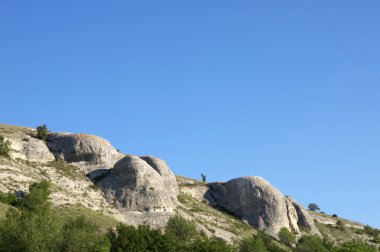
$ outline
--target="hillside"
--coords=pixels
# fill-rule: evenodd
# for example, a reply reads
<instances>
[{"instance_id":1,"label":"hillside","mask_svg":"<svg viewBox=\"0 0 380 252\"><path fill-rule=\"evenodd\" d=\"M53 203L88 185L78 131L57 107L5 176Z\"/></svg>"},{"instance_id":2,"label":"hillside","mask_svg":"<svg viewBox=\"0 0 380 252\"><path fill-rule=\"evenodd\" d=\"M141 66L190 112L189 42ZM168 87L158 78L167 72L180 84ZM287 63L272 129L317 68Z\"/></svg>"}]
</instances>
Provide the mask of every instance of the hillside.
<instances>
[{"instance_id":1,"label":"hillside","mask_svg":"<svg viewBox=\"0 0 380 252\"><path fill-rule=\"evenodd\" d=\"M114 227L120 222L130 225L148 225L154 228L163 229L169 219L177 213L187 219L195 222L198 229L209 237L215 236L235 245L240 243L244 238L253 236L261 230L274 238L273 242L287 251L291 248L279 242L278 232L283 228L290 230L298 239L306 235L314 235L318 237L324 237L337 244L358 239L374 246L378 245L379 239L373 229L362 224L321 213L306 210L294 200L285 196L268 182L261 177L242 177L223 183L207 183L173 174L166 162L150 156L134 156L121 154L105 139L85 134L57 133L50 133L46 141L37 138L36 129L0 124L0 134L10 145L9 156L0 156L0 193L14 192L19 197L26 195L31 184L43 180L51 181L51 193L49 198L54 210L62 216L85 215L94 220L105 230ZM11 206L0 202L0 220L6 218L6 213Z\"/></svg>"}]
</instances>

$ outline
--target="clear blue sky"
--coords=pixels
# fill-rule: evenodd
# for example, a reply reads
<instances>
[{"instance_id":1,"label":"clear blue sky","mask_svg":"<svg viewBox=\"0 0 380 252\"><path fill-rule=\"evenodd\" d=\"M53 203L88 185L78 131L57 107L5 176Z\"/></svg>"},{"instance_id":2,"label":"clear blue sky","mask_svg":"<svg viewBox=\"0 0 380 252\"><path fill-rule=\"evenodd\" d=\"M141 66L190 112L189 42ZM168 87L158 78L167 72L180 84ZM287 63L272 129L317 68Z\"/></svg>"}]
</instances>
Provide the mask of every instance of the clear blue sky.
<instances>
[{"instance_id":1,"label":"clear blue sky","mask_svg":"<svg viewBox=\"0 0 380 252\"><path fill-rule=\"evenodd\" d=\"M245 175L256 175L264 177L286 194L291 195L305 205L314 201L326 212L366 223L380 228L380 31L380 1L350 1L305 0L271 1L174 1L0 1L0 122L34 127L45 122L52 131L86 132L102 136L123 152L142 155L150 154L165 159L176 174L197 178L204 172L209 181L226 180Z\"/></svg>"}]
</instances>

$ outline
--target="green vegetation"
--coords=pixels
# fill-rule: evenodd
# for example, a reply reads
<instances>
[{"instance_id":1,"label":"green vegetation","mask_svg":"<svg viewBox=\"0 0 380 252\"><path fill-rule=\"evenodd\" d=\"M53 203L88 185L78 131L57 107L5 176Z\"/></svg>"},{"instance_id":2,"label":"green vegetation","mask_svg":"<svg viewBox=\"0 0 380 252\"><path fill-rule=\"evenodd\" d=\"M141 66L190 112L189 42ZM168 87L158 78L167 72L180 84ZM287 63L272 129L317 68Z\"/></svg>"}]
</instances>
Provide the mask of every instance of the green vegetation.
<instances>
[{"instance_id":1,"label":"green vegetation","mask_svg":"<svg viewBox=\"0 0 380 252\"><path fill-rule=\"evenodd\" d=\"M183 246L187 246L194 242L194 241L200 237L198 231L197 231L195 223L187 220L180 216L180 215L177 214L170 219L169 220L167 224L166 231L167 236L179 243L183 244Z\"/></svg>"},{"instance_id":2,"label":"green vegetation","mask_svg":"<svg viewBox=\"0 0 380 252\"><path fill-rule=\"evenodd\" d=\"M337 228L343 231L345 230L345 226L343 222L341 220L337 220L336 224L336 228Z\"/></svg>"},{"instance_id":3,"label":"green vegetation","mask_svg":"<svg viewBox=\"0 0 380 252\"><path fill-rule=\"evenodd\" d=\"M351 241L343 243L339 248L333 251L340 252L378 252L379 250L374 247L368 245L360 241Z\"/></svg>"},{"instance_id":4,"label":"green vegetation","mask_svg":"<svg viewBox=\"0 0 380 252\"><path fill-rule=\"evenodd\" d=\"M36 128L37 130L37 138L42 139L40 140L46 141L49 132L46 124L42 124L44 125L41 125Z\"/></svg>"},{"instance_id":5,"label":"green vegetation","mask_svg":"<svg viewBox=\"0 0 380 252\"><path fill-rule=\"evenodd\" d=\"M251 237L246 238L241 242L239 252L249 252L253 251L262 252L267 252L268 250L264 242L260 236L258 235L254 235Z\"/></svg>"},{"instance_id":6,"label":"green vegetation","mask_svg":"<svg viewBox=\"0 0 380 252\"><path fill-rule=\"evenodd\" d=\"M286 228L284 227L283 229L282 227L278 234L279 238L282 242L288 246L290 246L295 243L296 237L295 235Z\"/></svg>"},{"instance_id":7,"label":"green vegetation","mask_svg":"<svg viewBox=\"0 0 380 252\"><path fill-rule=\"evenodd\" d=\"M54 168L58 171L63 175L71 178L75 180L76 179L86 179L85 175L81 172L80 171L77 167L65 162L66 161L60 160L56 160L48 163L48 165Z\"/></svg>"},{"instance_id":8,"label":"green vegetation","mask_svg":"<svg viewBox=\"0 0 380 252\"><path fill-rule=\"evenodd\" d=\"M1 204L1 209L8 210L5 218L0 219L0 251L118 251L209 251L222 252L235 251L234 247L215 237L209 238L198 232L194 224L177 215L169 220L165 234L159 230L153 230L146 226L133 227L110 221L106 216L100 224L98 216L89 210L79 207L73 209L65 207L52 211L48 200L51 185L47 180L32 184L29 188L29 194L23 198L15 200L7 194L2 199L7 202L13 204L18 208L5 207ZM105 222L108 229L101 228Z\"/></svg>"},{"instance_id":9,"label":"green vegetation","mask_svg":"<svg viewBox=\"0 0 380 252\"><path fill-rule=\"evenodd\" d=\"M332 251L330 247L324 244L322 240L319 238L315 236L303 236L299 241L295 251L300 252L327 252Z\"/></svg>"},{"instance_id":10,"label":"green vegetation","mask_svg":"<svg viewBox=\"0 0 380 252\"><path fill-rule=\"evenodd\" d=\"M0 192L0 202L6 204L10 205L14 205L16 201L16 195L13 193L7 192L9 193Z\"/></svg>"},{"instance_id":11,"label":"green vegetation","mask_svg":"<svg viewBox=\"0 0 380 252\"><path fill-rule=\"evenodd\" d=\"M308 205L308 209L312 211L319 211L320 210L319 206L315 203L311 203Z\"/></svg>"},{"instance_id":12,"label":"green vegetation","mask_svg":"<svg viewBox=\"0 0 380 252\"><path fill-rule=\"evenodd\" d=\"M196 220L199 223L206 227L211 233L215 232L214 228L220 228L228 231L238 236L244 236L255 233L253 229L249 224L243 222L239 219L231 215L224 212L219 211L214 208L210 206L204 201L200 201L185 193L180 193L177 198L182 203L184 207L180 207ZM215 218L208 218L212 216Z\"/></svg>"},{"instance_id":13,"label":"green vegetation","mask_svg":"<svg viewBox=\"0 0 380 252\"><path fill-rule=\"evenodd\" d=\"M0 251L118 251L164 251L172 252L177 251L188 252L192 251L199 252L246 252L250 251L257 252L285 252L289 251L304 252L314 251L319 252L376 252L378 249L362 242L354 240L337 245L314 236L303 236L296 245L294 236L288 229L281 229L279 236L282 244L260 230L257 234L252 234L234 246L216 237L208 237L198 230L195 223L185 219L177 214L170 218L164 231L151 229L147 226L134 227L122 224L107 216L79 205L67 205L52 209L48 201L51 186L50 182L44 180L29 187L29 194L22 198L17 198L11 193L0 193L0 224ZM379 230L367 226L361 231L378 238ZM206 204L199 202L198 211L209 211ZM182 200L189 201L186 197L182 196Z\"/></svg>"},{"instance_id":14,"label":"green vegetation","mask_svg":"<svg viewBox=\"0 0 380 252\"><path fill-rule=\"evenodd\" d=\"M378 229L373 228L368 225L367 225L362 229L358 229L354 232L361 235L365 234L371 237L371 242L380 244L380 230Z\"/></svg>"},{"instance_id":15,"label":"green vegetation","mask_svg":"<svg viewBox=\"0 0 380 252\"><path fill-rule=\"evenodd\" d=\"M32 129L24 127L16 126L12 125L0 124L0 134L9 135L9 134L13 134L19 132L32 136L34 135L34 131Z\"/></svg>"},{"instance_id":16,"label":"green vegetation","mask_svg":"<svg viewBox=\"0 0 380 252\"><path fill-rule=\"evenodd\" d=\"M2 203L0 203L0 221L6 218L6 214L8 211L10 207L9 205Z\"/></svg>"},{"instance_id":17,"label":"green vegetation","mask_svg":"<svg viewBox=\"0 0 380 252\"><path fill-rule=\"evenodd\" d=\"M115 219L109 216L102 214L102 213L83 206L79 204L75 205L68 204L66 205L62 205L54 209L57 214L58 215L65 221L70 219L73 216L85 216L99 226L102 232L106 232L111 228L117 225L120 222Z\"/></svg>"},{"instance_id":18,"label":"green vegetation","mask_svg":"<svg viewBox=\"0 0 380 252\"><path fill-rule=\"evenodd\" d=\"M0 156L7 157L9 157L10 147L10 142L5 140L3 136L0 135Z\"/></svg>"},{"instance_id":19,"label":"green vegetation","mask_svg":"<svg viewBox=\"0 0 380 252\"><path fill-rule=\"evenodd\" d=\"M202 181L202 182L206 182L206 175L202 174L201 173Z\"/></svg>"}]
</instances>

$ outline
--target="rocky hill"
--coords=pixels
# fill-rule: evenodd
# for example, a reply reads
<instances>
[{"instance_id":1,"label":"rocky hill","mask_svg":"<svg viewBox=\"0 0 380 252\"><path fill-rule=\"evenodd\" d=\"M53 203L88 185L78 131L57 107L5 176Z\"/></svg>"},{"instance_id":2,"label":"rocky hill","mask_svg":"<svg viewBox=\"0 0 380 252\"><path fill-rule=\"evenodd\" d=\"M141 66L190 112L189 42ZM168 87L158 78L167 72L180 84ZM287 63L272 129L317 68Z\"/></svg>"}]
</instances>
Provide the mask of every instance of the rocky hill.
<instances>
[{"instance_id":1,"label":"rocky hill","mask_svg":"<svg viewBox=\"0 0 380 252\"><path fill-rule=\"evenodd\" d=\"M50 133L45 141L38 139L36 129L0 124L0 136L10 143L9 157L0 157L0 192L14 192L21 197L26 194L31 183L45 179L50 180L54 188L50 200L56 209L70 209L87 208L118 221L133 225L145 224L155 228L163 228L170 217L176 212L188 219L195 221L199 229L209 236L217 236L229 242L234 243L249 235L262 230L276 239L280 230L285 227L298 237L309 234L327 238L338 243L353 239L358 239L375 244L372 236L366 232L364 225L324 214L308 211L293 198L286 196L263 178L254 176L237 178L226 182L207 183L174 175L166 162L158 158L147 156L124 155L117 150L106 140L94 135L65 133ZM8 207L2 204L0 208L0 219Z\"/></svg>"}]
</instances>

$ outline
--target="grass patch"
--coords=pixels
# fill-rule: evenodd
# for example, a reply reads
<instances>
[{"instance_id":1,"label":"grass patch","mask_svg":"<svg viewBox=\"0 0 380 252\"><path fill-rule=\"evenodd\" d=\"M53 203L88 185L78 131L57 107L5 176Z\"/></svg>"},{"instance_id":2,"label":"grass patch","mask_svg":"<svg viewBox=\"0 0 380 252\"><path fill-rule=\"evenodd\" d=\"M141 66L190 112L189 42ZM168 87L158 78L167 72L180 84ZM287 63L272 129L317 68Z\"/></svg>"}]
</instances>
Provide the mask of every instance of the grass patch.
<instances>
[{"instance_id":1,"label":"grass patch","mask_svg":"<svg viewBox=\"0 0 380 252\"><path fill-rule=\"evenodd\" d=\"M185 193L180 193L177 198L186 208L181 208L192 216L198 222L203 225L212 232L213 230L215 233L215 227L226 230L238 236L246 235L250 233L253 234L254 232L253 228L250 225L235 217L223 212L221 212L208 205L207 202L201 201L198 200ZM208 220L207 217L212 218Z\"/></svg>"},{"instance_id":2,"label":"grass patch","mask_svg":"<svg viewBox=\"0 0 380 252\"><path fill-rule=\"evenodd\" d=\"M35 136L36 134L36 132L29 128L17 126L4 124L0 124L0 134L8 135L10 134L14 134L18 132L24 133L31 136Z\"/></svg>"},{"instance_id":3,"label":"grass patch","mask_svg":"<svg viewBox=\"0 0 380 252\"><path fill-rule=\"evenodd\" d=\"M0 202L0 220L1 220L5 219L6 214L8 210L10 207L9 205L5 204Z\"/></svg>"},{"instance_id":4,"label":"grass patch","mask_svg":"<svg viewBox=\"0 0 380 252\"><path fill-rule=\"evenodd\" d=\"M201 186L202 187L208 187L207 182L195 180L195 179L186 178L178 175L176 175L176 179L179 187L189 187L189 188Z\"/></svg>"},{"instance_id":5,"label":"grass patch","mask_svg":"<svg viewBox=\"0 0 380 252\"><path fill-rule=\"evenodd\" d=\"M58 171L63 175L77 180L83 179L87 179L84 173L81 172L78 167L75 166L67 163L61 160L56 160L48 163L48 166L55 168Z\"/></svg>"},{"instance_id":6,"label":"grass patch","mask_svg":"<svg viewBox=\"0 0 380 252\"><path fill-rule=\"evenodd\" d=\"M101 231L106 232L110 229L109 228L113 227L120 223L119 221L109 216L105 215L102 213L83 206L78 204L76 205L62 205L55 208L55 209L60 216L64 219L68 219L73 217L74 216L79 216L83 215L85 216L94 223L100 226L101 227Z\"/></svg>"}]
</instances>

